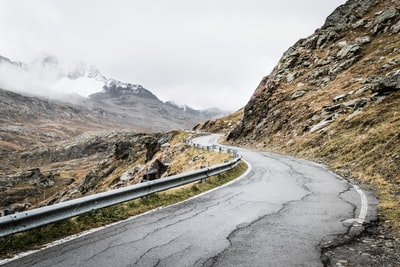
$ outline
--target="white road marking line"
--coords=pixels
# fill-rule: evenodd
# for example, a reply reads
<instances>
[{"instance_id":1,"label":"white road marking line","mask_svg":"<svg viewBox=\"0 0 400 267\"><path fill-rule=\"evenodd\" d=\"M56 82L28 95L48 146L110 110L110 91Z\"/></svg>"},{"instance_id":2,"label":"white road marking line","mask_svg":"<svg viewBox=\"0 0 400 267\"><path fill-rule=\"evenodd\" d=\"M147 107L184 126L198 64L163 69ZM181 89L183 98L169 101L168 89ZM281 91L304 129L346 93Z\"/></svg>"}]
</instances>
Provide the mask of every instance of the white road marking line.
<instances>
[{"instance_id":1,"label":"white road marking line","mask_svg":"<svg viewBox=\"0 0 400 267\"><path fill-rule=\"evenodd\" d=\"M357 217L363 221L365 221L367 215L368 207L368 201L366 196L362 189L358 188L360 187L356 185L353 185L354 188L360 196L361 200L361 207L359 215L359 217Z\"/></svg>"}]
</instances>

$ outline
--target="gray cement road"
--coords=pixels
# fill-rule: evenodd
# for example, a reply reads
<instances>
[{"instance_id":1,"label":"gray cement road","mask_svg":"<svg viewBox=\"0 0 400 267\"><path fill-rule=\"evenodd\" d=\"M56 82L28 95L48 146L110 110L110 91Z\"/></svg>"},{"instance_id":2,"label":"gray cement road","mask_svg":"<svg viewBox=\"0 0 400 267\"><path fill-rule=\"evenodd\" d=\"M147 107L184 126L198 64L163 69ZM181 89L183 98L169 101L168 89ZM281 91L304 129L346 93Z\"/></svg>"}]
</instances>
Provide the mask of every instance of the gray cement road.
<instances>
[{"instance_id":1,"label":"gray cement road","mask_svg":"<svg viewBox=\"0 0 400 267\"><path fill-rule=\"evenodd\" d=\"M342 221L360 216L364 217L368 206L364 198L362 207L360 194L350 185L320 165L307 161L281 155L243 150L238 151L251 164L251 168L246 175L228 185L185 202L151 212L111 226L101 230L18 259L4 265L9 266L180 266L322 266L319 245L349 230L349 224ZM207 144L214 143L217 136L198 138L197 143ZM375 206L371 204L368 210L373 210Z\"/></svg>"}]
</instances>

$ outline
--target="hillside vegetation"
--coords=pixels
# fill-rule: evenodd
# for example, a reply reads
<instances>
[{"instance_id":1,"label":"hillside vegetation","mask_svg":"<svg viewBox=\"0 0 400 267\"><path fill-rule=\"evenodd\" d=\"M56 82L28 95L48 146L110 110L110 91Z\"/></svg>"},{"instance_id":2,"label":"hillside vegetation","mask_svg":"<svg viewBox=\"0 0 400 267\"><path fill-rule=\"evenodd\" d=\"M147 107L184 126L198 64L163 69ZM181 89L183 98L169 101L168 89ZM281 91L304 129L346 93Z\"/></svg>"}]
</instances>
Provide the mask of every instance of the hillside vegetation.
<instances>
[{"instance_id":1,"label":"hillside vegetation","mask_svg":"<svg viewBox=\"0 0 400 267\"><path fill-rule=\"evenodd\" d=\"M300 40L286 51L274 70L261 81L249 102L245 107L243 117L226 138L230 142L253 148L289 154L322 162L327 164L342 176L375 191L380 200L380 220L389 220L400 230L400 72L400 26L399 15L400 1L374 0L357 1L351 0L344 5L336 9L327 19L324 25L309 37ZM222 118L219 122L208 122L209 126L219 124L226 119Z\"/></svg>"},{"instance_id":2,"label":"hillside vegetation","mask_svg":"<svg viewBox=\"0 0 400 267\"><path fill-rule=\"evenodd\" d=\"M137 133L125 130L114 131L88 132L73 138L62 141L50 143L45 146L36 146L26 151L10 153L8 157L0 158L3 169L0 173L0 191L2 195L0 202L0 209L20 211L30 208L52 204L138 183L144 180L156 179L198 169L204 166L209 166L222 163L231 158L230 154L200 150L182 141L192 133L177 131L156 134L150 133Z\"/></svg>"},{"instance_id":3,"label":"hillside vegetation","mask_svg":"<svg viewBox=\"0 0 400 267\"><path fill-rule=\"evenodd\" d=\"M231 114L215 120L207 120L206 122L197 124L193 129L197 131L202 131L227 134L234 129L234 127L238 125L243 116L243 108Z\"/></svg>"}]
</instances>

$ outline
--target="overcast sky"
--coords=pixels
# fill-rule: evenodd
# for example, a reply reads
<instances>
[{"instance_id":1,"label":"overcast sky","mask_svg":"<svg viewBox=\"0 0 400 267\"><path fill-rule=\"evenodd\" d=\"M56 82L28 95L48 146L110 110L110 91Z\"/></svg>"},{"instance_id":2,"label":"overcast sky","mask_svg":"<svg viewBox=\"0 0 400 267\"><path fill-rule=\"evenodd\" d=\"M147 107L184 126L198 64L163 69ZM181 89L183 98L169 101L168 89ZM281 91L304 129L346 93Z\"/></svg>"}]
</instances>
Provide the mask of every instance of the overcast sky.
<instances>
[{"instance_id":1,"label":"overcast sky","mask_svg":"<svg viewBox=\"0 0 400 267\"><path fill-rule=\"evenodd\" d=\"M197 108L218 107L223 109L236 110L246 104L262 77L270 73L284 52L299 39L310 35L324 23L326 17L338 6L346 2L345 0L192 0L4 0L0 0L0 54L16 61L29 62L44 54L52 54L62 60L73 61L83 61L90 65L95 65L105 76L128 82L140 84L151 91L164 101L171 100Z\"/></svg>"}]
</instances>

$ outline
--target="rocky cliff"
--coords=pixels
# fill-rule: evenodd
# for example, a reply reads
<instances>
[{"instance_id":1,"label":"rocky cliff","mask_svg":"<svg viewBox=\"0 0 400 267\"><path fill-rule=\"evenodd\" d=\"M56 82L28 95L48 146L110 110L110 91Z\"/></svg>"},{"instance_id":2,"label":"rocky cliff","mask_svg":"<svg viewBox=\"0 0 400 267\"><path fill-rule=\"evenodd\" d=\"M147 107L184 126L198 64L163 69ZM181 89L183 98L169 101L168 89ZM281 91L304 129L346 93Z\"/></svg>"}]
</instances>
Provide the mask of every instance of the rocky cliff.
<instances>
[{"instance_id":1,"label":"rocky cliff","mask_svg":"<svg viewBox=\"0 0 400 267\"><path fill-rule=\"evenodd\" d=\"M143 178L144 173L157 159L166 162L170 162L189 145L180 143L173 145L169 145L173 137L177 135L177 132L172 132L156 134L137 133L125 130L109 131L87 132L76 137L60 141L54 141L45 145L39 145L23 151L11 153L4 157L0 157L0 163L2 167L0 171L0 210L17 205L25 208L45 205L78 197L96 192L100 192L140 182Z\"/></svg>"},{"instance_id":2,"label":"rocky cliff","mask_svg":"<svg viewBox=\"0 0 400 267\"><path fill-rule=\"evenodd\" d=\"M350 1L340 7L331 15L327 18L326 23L311 36L298 41L295 45L288 49L272 72L267 76L263 78L244 110L244 115L241 125L231 132L229 138L236 138L254 140L284 133L287 141L299 135L310 133L323 129L328 130L327 126L332 122L339 119L340 114L350 114L384 99L391 92L398 90L400 76L399 39L400 24L399 19L399 12L396 8L395 1L367 1Z\"/></svg>"},{"instance_id":3,"label":"rocky cliff","mask_svg":"<svg viewBox=\"0 0 400 267\"><path fill-rule=\"evenodd\" d=\"M104 191L114 178L119 181L120 170L134 164L144 164L146 155L150 153L149 161L160 148L155 151L147 148L150 144L164 143L169 141L174 133L160 134L143 134L120 130L111 131L86 132L73 138L50 142L45 145L37 145L25 150L7 154L7 156L0 157L0 163L2 167L0 171L0 191L2 196L0 200L0 209L16 204L29 203L36 206L39 202L47 203L60 201L61 195L63 200L83 195L87 192Z\"/></svg>"},{"instance_id":4,"label":"rocky cliff","mask_svg":"<svg viewBox=\"0 0 400 267\"><path fill-rule=\"evenodd\" d=\"M263 78L245 108L243 117L238 125L227 135L230 141L260 149L272 150L323 161L327 163L343 176L365 183L371 188L376 189L381 199L380 206L384 219L393 220L400 226L400 208L400 182L399 178L400 168L400 35L400 2L391 0L350 0L345 4L339 7L327 18L325 24L310 36L300 40L286 51L272 72Z\"/></svg>"}]
</instances>

